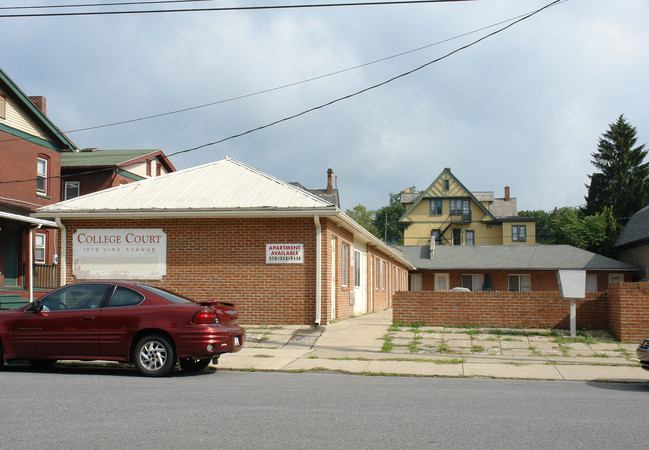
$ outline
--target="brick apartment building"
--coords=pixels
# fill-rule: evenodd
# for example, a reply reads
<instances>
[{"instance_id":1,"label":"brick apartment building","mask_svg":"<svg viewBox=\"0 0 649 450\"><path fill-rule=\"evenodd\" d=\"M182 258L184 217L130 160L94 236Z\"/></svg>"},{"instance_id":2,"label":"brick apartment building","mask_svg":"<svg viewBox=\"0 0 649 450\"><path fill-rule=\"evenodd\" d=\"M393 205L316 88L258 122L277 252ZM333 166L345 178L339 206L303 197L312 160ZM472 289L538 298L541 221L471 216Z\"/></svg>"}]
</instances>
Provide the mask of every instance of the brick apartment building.
<instances>
[{"instance_id":1,"label":"brick apartment building","mask_svg":"<svg viewBox=\"0 0 649 450\"><path fill-rule=\"evenodd\" d=\"M33 297L33 288L53 288L56 281L55 250L58 236L56 223L47 219L37 219L29 216L36 208L58 202L61 198L59 177L61 153L76 150L75 145L46 117L46 99L42 97L28 97L1 69L0 72L0 171L0 307L5 308L21 304Z\"/></svg>"},{"instance_id":2,"label":"brick apartment building","mask_svg":"<svg viewBox=\"0 0 649 450\"><path fill-rule=\"evenodd\" d=\"M214 298L235 302L243 323L327 324L334 320L390 307L394 293L408 288L408 270L413 268L403 257L400 251L376 238L341 211L335 204L293 184L286 183L232 159L227 159L83 196L38 209L35 217L53 218L61 224L61 284L83 279L132 279L144 281L182 292L196 299Z\"/></svg>"}]
</instances>

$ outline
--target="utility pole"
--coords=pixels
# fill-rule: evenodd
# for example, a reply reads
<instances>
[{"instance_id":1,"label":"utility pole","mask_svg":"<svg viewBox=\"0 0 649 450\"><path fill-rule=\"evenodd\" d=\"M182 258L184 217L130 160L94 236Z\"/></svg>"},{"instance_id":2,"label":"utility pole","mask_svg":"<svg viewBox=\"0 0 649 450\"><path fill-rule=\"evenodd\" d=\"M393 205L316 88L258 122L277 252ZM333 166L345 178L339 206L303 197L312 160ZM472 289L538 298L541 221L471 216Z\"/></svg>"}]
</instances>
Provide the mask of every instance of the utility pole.
<instances>
[{"instance_id":1,"label":"utility pole","mask_svg":"<svg viewBox=\"0 0 649 450\"><path fill-rule=\"evenodd\" d=\"M387 242L387 230L388 218L388 214L386 211L385 215L385 219L384 234L384 242L388 243Z\"/></svg>"}]
</instances>

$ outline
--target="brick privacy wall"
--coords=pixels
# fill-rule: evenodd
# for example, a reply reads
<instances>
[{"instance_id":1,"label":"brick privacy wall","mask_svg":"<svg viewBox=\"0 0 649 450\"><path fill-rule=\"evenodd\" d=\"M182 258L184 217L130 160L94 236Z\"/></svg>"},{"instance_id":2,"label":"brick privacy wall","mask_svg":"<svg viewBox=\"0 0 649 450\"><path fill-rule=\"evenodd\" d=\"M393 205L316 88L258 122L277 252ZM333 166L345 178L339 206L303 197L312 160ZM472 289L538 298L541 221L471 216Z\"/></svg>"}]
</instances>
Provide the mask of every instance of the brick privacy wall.
<instances>
[{"instance_id":1,"label":"brick privacy wall","mask_svg":"<svg viewBox=\"0 0 649 450\"><path fill-rule=\"evenodd\" d=\"M410 323L423 323L429 326L456 325L473 325L483 327L517 327L540 328L559 328L568 329L570 325L570 301L560 297L560 292L461 292L439 291L401 291L394 295L393 320L397 322ZM589 329L608 329L608 300L604 293L588 293L586 299L577 299L577 327Z\"/></svg>"},{"instance_id":2,"label":"brick privacy wall","mask_svg":"<svg viewBox=\"0 0 649 450\"><path fill-rule=\"evenodd\" d=\"M609 288L608 292L609 302L609 322L610 330L622 341L641 341L649 336L649 283L612 283Z\"/></svg>"},{"instance_id":3,"label":"brick privacy wall","mask_svg":"<svg viewBox=\"0 0 649 450\"><path fill-rule=\"evenodd\" d=\"M305 218L183 219L87 219L63 220L67 230L67 282L77 281L72 272L72 237L78 228L161 228L167 235L167 275L161 280L140 280L177 291L195 299L216 299L234 302L240 315L240 321L245 324L311 324L315 323L316 293L316 235L313 217ZM349 293L353 288L353 272L350 265L348 286L342 287L341 250L343 242L351 246L353 235L329 219L319 218L322 226L321 244L323 263L321 291L322 314L321 323L326 324L332 320L332 270L335 274L336 319L344 319L353 316L353 306L349 304ZM304 243L304 264L265 264L265 247L266 243ZM336 262L331 264L333 238L336 246ZM385 261L390 261L390 256L375 250ZM368 291L368 304L373 294ZM377 310L368 305L368 311ZM405 266L398 265L405 273Z\"/></svg>"}]
</instances>

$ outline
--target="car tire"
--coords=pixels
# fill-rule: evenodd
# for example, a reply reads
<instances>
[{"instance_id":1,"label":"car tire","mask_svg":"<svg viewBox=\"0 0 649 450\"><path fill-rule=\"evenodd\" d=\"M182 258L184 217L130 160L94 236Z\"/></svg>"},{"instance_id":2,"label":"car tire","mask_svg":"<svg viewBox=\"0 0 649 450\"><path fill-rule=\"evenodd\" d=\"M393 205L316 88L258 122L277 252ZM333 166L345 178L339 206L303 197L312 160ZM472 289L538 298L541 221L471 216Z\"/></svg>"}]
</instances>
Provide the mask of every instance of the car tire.
<instances>
[{"instance_id":1,"label":"car tire","mask_svg":"<svg viewBox=\"0 0 649 450\"><path fill-rule=\"evenodd\" d=\"M202 370L206 368L210 363L211 359L205 359L195 360L192 358L185 358L180 360L180 365L181 369L186 371L193 372L197 372Z\"/></svg>"},{"instance_id":2,"label":"car tire","mask_svg":"<svg viewBox=\"0 0 649 450\"><path fill-rule=\"evenodd\" d=\"M38 359L34 360L28 360L28 363L32 366L38 369L47 369L54 365L57 361L58 360L44 359Z\"/></svg>"},{"instance_id":3,"label":"car tire","mask_svg":"<svg viewBox=\"0 0 649 450\"><path fill-rule=\"evenodd\" d=\"M135 347L134 360L135 365L142 375L153 377L166 376L172 371L175 365L175 350L169 339L160 335L149 335L139 340Z\"/></svg>"}]
</instances>

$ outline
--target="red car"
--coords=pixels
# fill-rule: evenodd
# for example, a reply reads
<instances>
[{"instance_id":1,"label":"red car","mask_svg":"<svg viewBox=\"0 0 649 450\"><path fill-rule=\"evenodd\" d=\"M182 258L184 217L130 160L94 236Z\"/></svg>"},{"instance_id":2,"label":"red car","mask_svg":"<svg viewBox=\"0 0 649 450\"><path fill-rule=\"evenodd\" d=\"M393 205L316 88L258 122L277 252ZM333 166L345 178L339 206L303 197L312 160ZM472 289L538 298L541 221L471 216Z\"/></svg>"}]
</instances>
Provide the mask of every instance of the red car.
<instances>
[{"instance_id":1,"label":"red car","mask_svg":"<svg viewBox=\"0 0 649 450\"><path fill-rule=\"evenodd\" d=\"M138 283L109 281L75 283L61 287L31 304L17 310L0 311L0 363L10 360L26 360L36 367L47 367L59 360L104 360L134 363L142 374L148 376L163 376L170 373L178 361L181 369L189 371L202 371L212 360L215 364L222 353L237 352L242 348L246 332L238 325L238 314L233 304L215 301L194 301L173 292L154 286Z\"/></svg>"}]
</instances>

